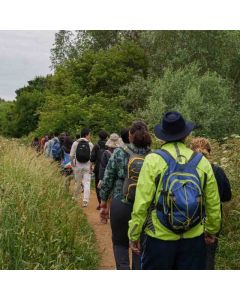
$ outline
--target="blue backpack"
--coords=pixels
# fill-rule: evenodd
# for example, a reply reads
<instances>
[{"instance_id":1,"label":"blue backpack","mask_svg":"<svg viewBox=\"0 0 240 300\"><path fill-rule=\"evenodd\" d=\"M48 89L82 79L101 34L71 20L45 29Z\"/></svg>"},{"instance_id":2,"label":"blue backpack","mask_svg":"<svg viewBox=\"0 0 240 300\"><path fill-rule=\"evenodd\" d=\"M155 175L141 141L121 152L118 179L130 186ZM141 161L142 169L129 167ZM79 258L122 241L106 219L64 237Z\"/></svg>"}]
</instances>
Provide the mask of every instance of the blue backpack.
<instances>
[{"instance_id":1,"label":"blue backpack","mask_svg":"<svg viewBox=\"0 0 240 300\"><path fill-rule=\"evenodd\" d=\"M69 154L64 151L63 154L63 159L61 161L61 168L62 174L64 174L66 176L70 175L74 172L73 171L71 163L70 154Z\"/></svg>"},{"instance_id":2,"label":"blue backpack","mask_svg":"<svg viewBox=\"0 0 240 300\"><path fill-rule=\"evenodd\" d=\"M65 152L64 150L63 154L63 158L61 162L62 169L63 168L71 168L71 163L70 154Z\"/></svg>"},{"instance_id":3,"label":"blue backpack","mask_svg":"<svg viewBox=\"0 0 240 300\"><path fill-rule=\"evenodd\" d=\"M60 144L60 142L56 139L54 139L54 144L53 142L52 148L51 150L53 159L58 160L60 160L62 151Z\"/></svg>"},{"instance_id":4,"label":"blue backpack","mask_svg":"<svg viewBox=\"0 0 240 300\"><path fill-rule=\"evenodd\" d=\"M157 211L157 217L163 225L175 233L180 234L187 231L202 221L204 217L203 200L203 193L199 176L196 169L198 164L202 158L202 154L198 153L193 153L192 157L188 160L183 156L181 154L181 157L185 158L185 163L181 164L172 157L171 154L164 150L157 150L155 153L161 156L167 163L168 167L162 177L160 189L160 193L156 207Z\"/></svg>"}]
</instances>

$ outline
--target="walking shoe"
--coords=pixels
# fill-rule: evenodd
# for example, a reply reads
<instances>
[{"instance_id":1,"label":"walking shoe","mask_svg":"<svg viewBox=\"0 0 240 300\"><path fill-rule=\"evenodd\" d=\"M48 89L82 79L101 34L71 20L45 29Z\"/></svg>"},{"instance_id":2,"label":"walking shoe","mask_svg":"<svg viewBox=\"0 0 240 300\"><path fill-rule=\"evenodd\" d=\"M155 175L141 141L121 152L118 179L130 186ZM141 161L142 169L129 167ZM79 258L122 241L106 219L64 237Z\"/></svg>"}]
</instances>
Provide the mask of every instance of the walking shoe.
<instances>
[{"instance_id":1,"label":"walking shoe","mask_svg":"<svg viewBox=\"0 0 240 300\"><path fill-rule=\"evenodd\" d=\"M83 205L81 206L86 207L88 206L88 202L87 201L83 201Z\"/></svg>"}]
</instances>

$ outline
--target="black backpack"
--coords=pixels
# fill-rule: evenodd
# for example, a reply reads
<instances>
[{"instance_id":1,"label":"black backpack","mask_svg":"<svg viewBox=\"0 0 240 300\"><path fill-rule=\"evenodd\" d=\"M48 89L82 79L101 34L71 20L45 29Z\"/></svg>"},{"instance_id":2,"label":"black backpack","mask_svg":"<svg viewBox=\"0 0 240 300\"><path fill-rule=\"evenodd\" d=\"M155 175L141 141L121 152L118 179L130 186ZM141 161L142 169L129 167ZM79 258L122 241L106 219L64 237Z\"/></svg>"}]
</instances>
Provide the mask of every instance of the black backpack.
<instances>
[{"instance_id":1,"label":"black backpack","mask_svg":"<svg viewBox=\"0 0 240 300\"><path fill-rule=\"evenodd\" d=\"M85 163L89 161L90 159L90 149L89 142L88 142L84 140L80 140L77 147L76 152L76 157L77 161L81 163Z\"/></svg>"},{"instance_id":2,"label":"black backpack","mask_svg":"<svg viewBox=\"0 0 240 300\"><path fill-rule=\"evenodd\" d=\"M104 152L105 152L106 149L107 151L107 147L104 145L103 147L98 144L97 143L98 148L97 153L97 159L98 163L100 163Z\"/></svg>"}]
</instances>

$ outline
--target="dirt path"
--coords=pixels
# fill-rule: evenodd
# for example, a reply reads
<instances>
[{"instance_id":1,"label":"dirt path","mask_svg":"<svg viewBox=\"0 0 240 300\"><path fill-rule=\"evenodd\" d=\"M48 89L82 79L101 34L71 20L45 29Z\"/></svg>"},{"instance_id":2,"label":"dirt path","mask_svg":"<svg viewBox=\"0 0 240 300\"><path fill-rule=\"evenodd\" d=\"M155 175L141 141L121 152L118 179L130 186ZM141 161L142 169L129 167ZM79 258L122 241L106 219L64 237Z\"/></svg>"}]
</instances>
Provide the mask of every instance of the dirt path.
<instances>
[{"instance_id":1,"label":"dirt path","mask_svg":"<svg viewBox=\"0 0 240 300\"><path fill-rule=\"evenodd\" d=\"M113 256L111 237L111 230L109 222L106 224L101 224L100 221L99 216L99 212L100 211L96 210L97 204L97 200L96 195L94 191L91 191L90 201L88 207L82 210L86 213L89 224L91 225L96 235L96 237L101 257L101 261L99 269L102 270L108 270L115 269L114 257Z\"/></svg>"}]
</instances>

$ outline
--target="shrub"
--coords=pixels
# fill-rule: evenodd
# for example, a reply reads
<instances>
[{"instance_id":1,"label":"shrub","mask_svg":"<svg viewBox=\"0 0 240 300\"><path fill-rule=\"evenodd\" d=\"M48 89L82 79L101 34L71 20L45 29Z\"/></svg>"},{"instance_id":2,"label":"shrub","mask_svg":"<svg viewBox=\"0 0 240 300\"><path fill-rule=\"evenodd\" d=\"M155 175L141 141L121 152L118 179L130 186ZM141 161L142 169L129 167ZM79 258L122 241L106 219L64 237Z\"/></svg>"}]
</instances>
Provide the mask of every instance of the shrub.
<instances>
[{"instance_id":1,"label":"shrub","mask_svg":"<svg viewBox=\"0 0 240 300\"><path fill-rule=\"evenodd\" d=\"M237 133L239 130L237 119L238 114L236 105L231 99L231 87L230 83L220 77L215 73L210 73L200 74L197 65L194 64L178 70L166 69L162 78L156 80L152 90L151 96L148 99L146 108L140 112L140 116L145 119L151 128L159 122L165 112L171 110L180 111L184 117L196 123L195 134L215 138L220 138L233 132Z\"/></svg>"}]
</instances>

